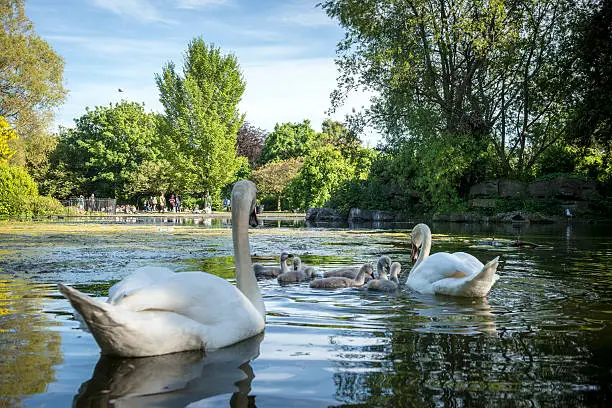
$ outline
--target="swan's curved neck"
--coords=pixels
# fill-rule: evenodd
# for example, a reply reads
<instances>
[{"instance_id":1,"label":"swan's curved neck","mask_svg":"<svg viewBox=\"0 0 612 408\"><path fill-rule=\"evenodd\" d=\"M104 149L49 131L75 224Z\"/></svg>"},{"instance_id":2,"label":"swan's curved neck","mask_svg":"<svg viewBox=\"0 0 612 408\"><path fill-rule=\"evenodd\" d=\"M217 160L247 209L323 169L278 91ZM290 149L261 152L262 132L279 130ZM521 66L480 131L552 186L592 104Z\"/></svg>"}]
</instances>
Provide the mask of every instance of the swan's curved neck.
<instances>
[{"instance_id":1,"label":"swan's curved neck","mask_svg":"<svg viewBox=\"0 0 612 408\"><path fill-rule=\"evenodd\" d=\"M423 225L419 230L418 233L421 234L421 244L418 257L415 263L410 271L408 276L410 276L418 267L430 254L432 238L430 229L426 226Z\"/></svg>"},{"instance_id":2,"label":"swan's curved neck","mask_svg":"<svg viewBox=\"0 0 612 408\"><path fill-rule=\"evenodd\" d=\"M236 272L237 287L251 302L265 320L265 308L262 296L253 269L250 252L248 233L250 210L251 200L244 197L232 197L232 203L236 203L232 208L232 221L233 225L232 232Z\"/></svg>"}]
</instances>

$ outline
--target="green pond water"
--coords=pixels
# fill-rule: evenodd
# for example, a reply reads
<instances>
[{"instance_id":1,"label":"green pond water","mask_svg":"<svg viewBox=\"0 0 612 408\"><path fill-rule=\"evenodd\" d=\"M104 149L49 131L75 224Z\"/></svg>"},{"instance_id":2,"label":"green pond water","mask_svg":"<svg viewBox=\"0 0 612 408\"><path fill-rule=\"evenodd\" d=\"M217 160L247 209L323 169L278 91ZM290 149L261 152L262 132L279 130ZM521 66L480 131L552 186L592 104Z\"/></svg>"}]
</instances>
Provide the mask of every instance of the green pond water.
<instances>
[{"instance_id":1,"label":"green pond water","mask_svg":"<svg viewBox=\"0 0 612 408\"><path fill-rule=\"evenodd\" d=\"M234 271L230 228L228 219L106 218L0 224L0 406L53 407L224 407L296 407L525 406L612 406L612 224L478 225L429 223L434 234L433 251L468 251L484 262L500 255L500 277L486 299L459 299L421 295L405 289L395 294L372 294L358 288L329 291L310 289L307 283L280 287L275 280L259 281L267 309L267 323L264 335L210 354L193 352L139 359L101 358L96 343L73 316L70 304L59 294L56 284L64 281L94 296L105 297L109 286L143 265L165 266L177 271L205 271L233 280ZM301 220L267 220L250 234L253 261L273 264L282 249L301 256L302 261L323 271L342 265L373 262L382 254L402 263L403 280L409 270L410 250L408 243L409 225L335 227L324 225L307 228ZM488 245L493 237L504 244L519 239L539 244L536 248Z\"/></svg>"}]
</instances>

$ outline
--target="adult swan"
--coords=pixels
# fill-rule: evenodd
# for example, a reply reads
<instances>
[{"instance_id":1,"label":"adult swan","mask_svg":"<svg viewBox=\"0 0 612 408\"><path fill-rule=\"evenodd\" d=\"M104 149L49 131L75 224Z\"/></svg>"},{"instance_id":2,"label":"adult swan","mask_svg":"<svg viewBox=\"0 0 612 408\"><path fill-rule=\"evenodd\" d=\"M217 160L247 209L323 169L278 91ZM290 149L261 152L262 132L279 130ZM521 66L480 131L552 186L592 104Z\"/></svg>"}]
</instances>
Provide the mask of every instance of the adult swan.
<instances>
[{"instance_id":1,"label":"adult swan","mask_svg":"<svg viewBox=\"0 0 612 408\"><path fill-rule=\"evenodd\" d=\"M495 258L485 265L473 256L463 252L450 253L440 252L429 256L432 241L430 228L425 224L416 224L411 233L411 253L413 261L418 250L418 257L406 280L406 285L415 291L426 294L438 294L467 297L485 297L499 276L496 273L499 257Z\"/></svg>"},{"instance_id":2,"label":"adult swan","mask_svg":"<svg viewBox=\"0 0 612 408\"><path fill-rule=\"evenodd\" d=\"M195 272L174 273L162 268L143 268L110 288L108 301L104 302L92 298L70 287L60 284L60 290L82 316L101 349L102 354L129 357L151 356L196 349L212 350L231 345L263 332L265 324L265 310L263 300L252 268L248 236L248 225L258 225L255 214L256 188L252 182L244 180L237 182L232 191L232 234L235 260L237 287L223 279L207 273Z\"/></svg>"}]
</instances>

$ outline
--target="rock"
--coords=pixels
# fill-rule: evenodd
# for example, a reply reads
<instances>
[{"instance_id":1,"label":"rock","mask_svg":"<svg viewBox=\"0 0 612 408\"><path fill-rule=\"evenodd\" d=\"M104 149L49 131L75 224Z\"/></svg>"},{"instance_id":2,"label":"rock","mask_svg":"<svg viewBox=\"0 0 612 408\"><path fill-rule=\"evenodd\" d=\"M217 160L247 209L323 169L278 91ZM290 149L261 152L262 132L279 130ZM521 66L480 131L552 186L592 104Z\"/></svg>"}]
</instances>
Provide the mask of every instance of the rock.
<instances>
[{"instance_id":1,"label":"rock","mask_svg":"<svg viewBox=\"0 0 612 408\"><path fill-rule=\"evenodd\" d=\"M590 200L595 198L598 194L596 190L596 183L580 179L564 177L561 176L554 179L537 181L529 184L529 191L532 196L538 198L557 198L565 200Z\"/></svg>"},{"instance_id":2,"label":"rock","mask_svg":"<svg viewBox=\"0 0 612 408\"><path fill-rule=\"evenodd\" d=\"M469 200L468 203L470 207L479 208L495 208L497 200L492 198L476 198Z\"/></svg>"},{"instance_id":3,"label":"rock","mask_svg":"<svg viewBox=\"0 0 612 408\"><path fill-rule=\"evenodd\" d=\"M495 179L490 181L487 181L476 184L470 188L469 196L473 198L478 197L483 197L498 196L498 183Z\"/></svg>"},{"instance_id":4,"label":"rock","mask_svg":"<svg viewBox=\"0 0 612 408\"><path fill-rule=\"evenodd\" d=\"M373 221L386 222L390 222L395 221L395 215L393 212L385 211L373 211L372 214L372 219Z\"/></svg>"},{"instance_id":5,"label":"rock","mask_svg":"<svg viewBox=\"0 0 612 408\"><path fill-rule=\"evenodd\" d=\"M351 208L350 213L349 211L348 221L353 222L367 221L371 221L373 219L372 215L372 211L359 209L360 208Z\"/></svg>"},{"instance_id":6,"label":"rock","mask_svg":"<svg viewBox=\"0 0 612 408\"><path fill-rule=\"evenodd\" d=\"M329 208L309 208L306 214L306 220L314 222L323 221L344 221L345 217L337 210Z\"/></svg>"},{"instance_id":7,"label":"rock","mask_svg":"<svg viewBox=\"0 0 612 408\"><path fill-rule=\"evenodd\" d=\"M517 181L502 179L498 183L498 188L499 196L503 198L524 198L527 194L527 184Z\"/></svg>"}]
</instances>

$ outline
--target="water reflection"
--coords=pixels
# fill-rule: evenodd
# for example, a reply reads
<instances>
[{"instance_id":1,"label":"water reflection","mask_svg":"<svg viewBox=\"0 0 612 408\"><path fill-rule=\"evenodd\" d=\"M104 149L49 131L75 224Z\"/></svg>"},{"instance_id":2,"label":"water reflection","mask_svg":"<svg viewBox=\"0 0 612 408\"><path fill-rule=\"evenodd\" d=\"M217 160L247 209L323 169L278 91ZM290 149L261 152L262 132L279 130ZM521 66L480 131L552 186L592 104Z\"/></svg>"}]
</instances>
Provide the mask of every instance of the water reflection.
<instances>
[{"instance_id":1,"label":"water reflection","mask_svg":"<svg viewBox=\"0 0 612 408\"><path fill-rule=\"evenodd\" d=\"M250 362L259 355L260 345L263 338L263 334L232 346L204 354L200 351L184 352L152 357L124 359L102 356L96 366L91 379L82 384L74 400L74 407L97 407L104 406L127 407L165 407L228 406L240 408L251 406L255 398L249 395L254 374Z\"/></svg>"},{"instance_id":2,"label":"water reflection","mask_svg":"<svg viewBox=\"0 0 612 408\"><path fill-rule=\"evenodd\" d=\"M63 358L60 347L60 334L51 328L58 325L41 312L42 297L46 294L43 286L33 285L26 280L6 275L0 275L0 406L19 406L25 397L34 394L44 392L48 384L55 380L54 366L62 362Z\"/></svg>"}]
</instances>

